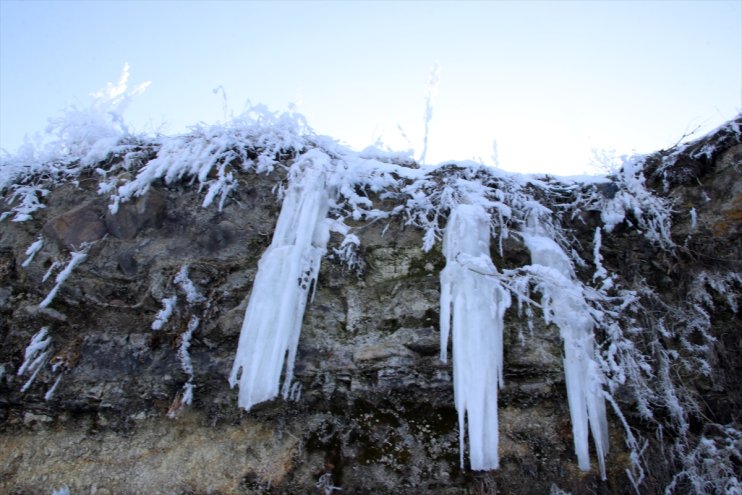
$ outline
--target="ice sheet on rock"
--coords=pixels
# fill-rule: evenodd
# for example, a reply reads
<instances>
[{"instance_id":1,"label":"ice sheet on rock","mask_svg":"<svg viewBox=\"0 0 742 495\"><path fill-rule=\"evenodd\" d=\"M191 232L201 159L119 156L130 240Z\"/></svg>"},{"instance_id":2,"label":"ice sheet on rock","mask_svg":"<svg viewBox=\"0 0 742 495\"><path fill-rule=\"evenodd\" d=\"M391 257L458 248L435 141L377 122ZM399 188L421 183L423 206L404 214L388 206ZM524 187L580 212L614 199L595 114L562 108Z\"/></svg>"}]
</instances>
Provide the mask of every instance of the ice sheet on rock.
<instances>
[{"instance_id":1,"label":"ice sheet on rock","mask_svg":"<svg viewBox=\"0 0 742 495\"><path fill-rule=\"evenodd\" d=\"M327 169L330 165L329 158L319 150L312 150L299 158L292 168L288 187L271 244L260 259L244 320L234 363L229 379L231 387L239 383L239 406L248 410L255 404L275 398L278 394L281 374L285 367L283 394L285 398L290 390L294 365L303 316L309 293L316 281L329 236L329 223L326 219L330 202L330 195L327 189Z\"/></svg>"},{"instance_id":2,"label":"ice sheet on rock","mask_svg":"<svg viewBox=\"0 0 742 495\"><path fill-rule=\"evenodd\" d=\"M462 468L464 463L465 430L468 438L470 465L473 470L495 469L499 466L498 447L498 414L497 407L498 387L503 386L503 316L511 301L509 292L502 287L497 277L497 271L490 257L490 218L482 205L460 204L452 210L444 233L443 250L447 265L441 272L440 326L441 330L441 360L446 362L449 333L453 332L454 394L459 423L461 462Z\"/></svg>"},{"instance_id":3,"label":"ice sheet on rock","mask_svg":"<svg viewBox=\"0 0 742 495\"><path fill-rule=\"evenodd\" d=\"M602 476L605 480L604 458L608 449L608 432L603 387L605 381L601 370L595 358L594 323L580 284L575 278L571 262L562 248L548 235L548 231L539 221L536 216L532 216L522 235L524 241L531 254L532 270L539 275L544 317L548 322L553 322L559 327L564 347L564 367L575 449L580 469L589 471L588 431L592 433Z\"/></svg>"}]
</instances>

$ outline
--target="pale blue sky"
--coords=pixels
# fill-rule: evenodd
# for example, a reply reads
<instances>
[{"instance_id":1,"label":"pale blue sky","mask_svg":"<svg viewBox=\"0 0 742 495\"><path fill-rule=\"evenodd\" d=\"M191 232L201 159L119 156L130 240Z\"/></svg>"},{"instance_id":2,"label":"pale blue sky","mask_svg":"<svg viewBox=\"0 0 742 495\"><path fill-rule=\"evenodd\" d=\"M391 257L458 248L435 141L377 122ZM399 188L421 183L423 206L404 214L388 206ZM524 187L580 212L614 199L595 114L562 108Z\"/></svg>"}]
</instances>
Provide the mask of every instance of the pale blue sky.
<instances>
[{"instance_id":1,"label":"pale blue sky","mask_svg":"<svg viewBox=\"0 0 742 495\"><path fill-rule=\"evenodd\" d=\"M500 165L505 169L569 174L587 171L592 148L645 152L672 145L683 133L698 126L708 130L733 117L742 107L742 1L580 2L322 2L28 1L0 0L0 147L14 152L25 136L39 130L67 104L87 105L88 94L117 79L125 61L131 65L131 82L153 81L150 87L131 106L125 117L138 130L182 131L190 124L223 120L221 97L211 91L219 85L225 89L232 112L240 113L248 99L280 111L295 102L314 129L361 149L379 137L396 149L409 148L396 126L401 126L419 156L423 134L424 88L435 63L442 69L430 129L428 162L477 158L491 165L493 140L497 140Z\"/></svg>"}]
</instances>

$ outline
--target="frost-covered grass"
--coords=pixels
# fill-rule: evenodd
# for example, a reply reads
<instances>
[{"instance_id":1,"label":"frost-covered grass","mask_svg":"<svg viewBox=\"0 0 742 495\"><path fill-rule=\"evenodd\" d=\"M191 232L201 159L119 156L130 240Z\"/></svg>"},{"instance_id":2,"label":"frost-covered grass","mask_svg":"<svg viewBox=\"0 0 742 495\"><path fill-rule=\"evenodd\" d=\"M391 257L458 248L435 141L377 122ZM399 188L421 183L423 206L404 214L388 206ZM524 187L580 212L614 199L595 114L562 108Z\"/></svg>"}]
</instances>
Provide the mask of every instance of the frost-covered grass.
<instances>
[{"instance_id":1,"label":"frost-covered grass","mask_svg":"<svg viewBox=\"0 0 742 495\"><path fill-rule=\"evenodd\" d=\"M39 238L33 243L27 249L25 253L27 257L21 265L22 267L27 268L33 260L36 254L40 251L44 244L43 237L39 236Z\"/></svg>"},{"instance_id":2,"label":"frost-covered grass","mask_svg":"<svg viewBox=\"0 0 742 495\"><path fill-rule=\"evenodd\" d=\"M174 308L177 302L177 296L173 296L171 297L162 299L163 308L158 312L151 326L151 330L158 330L162 329L164 325L168 322L173 313Z\"/></svg>"},{"instance_id":3,"label":"frost-covered grass","mask_svg":"<svg viewBox=\"0 0 742 495\"><path fill-rule=\"evenodd\" d=\"M629 281L612 272L602 250L622 228L645 237L657 252L672 256L677 248L672 238L673 204L647 187L647 157L626 158L612 174L597 181L510 174L467 161L420 168L408 152L396 153L378 146L357 152L315 133L294 109L279 114L257 105L227 123L197 126L181 136L145 136L132 133L124 123L121 111L141 87L128 91L126 70L119 83L98 94L90 109L71 109L51 125L48 141L0 158L0 192L7 208L0 221L26 222L44 207L44 199L60 182L74 183L84 176L98 181L97 193L108 198L112 214L121 204L162 185L190 185L202 192L202 207L224 210L244 174L267 174L281 168L289 173L276 194L282 208L271 244L261 257L229 379L231 386L239 384L239 405L246 409L277 396L298 399L301 387L291 381L303 316L313 292L331 232L343 237L331 254L360 274L364 265L358 226L395 218L423 231L422 248L427 251L442 243L447 265L441 273L441 357L445 361L448 336L453 333L454 389L464 463L466 434L471 469L495 469L498 465L497 389L503 386L502 332L504 311L518 311L529 323L538 316L559 328L564 347L564 366L577 463L582 470L590 467L589 435L603 476L608 445L606 403L623 428L632 464L627 475L639 493L646 473L643 459L649 442L632 428L637 420L665 434L676 473L668 492L688 485L700 493L738 493L739 433L731 426L710 428L700 436L691 426L700 416L700 402L679 373L712 375L713 313L722 307L736 313L742 278L738 272L697 272L683 302L663 298L642 281ZM193 335L207 312L192 314L211 303L190 278L187 264L179 270L172 281L179 294L163 298L151 328L160 331L174 317L190 319L176 352L187 377L176 412L193 400L194 370L189 354ZM32 374L23 389L27 390L48 358L49 335L41 332L30 343L19 374ZM507 261L506 239L523 245L531 255L530 265L497 269L490 256L490 241ZM589 211L599 213L589 246L581 246L567 226ZM41 307L49 305L73 269L85 260L86 251L73 253ZM26 267L44 244L41 237L26 250ZM658 174L666 173L683 150L668 154ZM718 151L695 143L694 156L711 156ZM734 123L726 130L739 140L740 128ZM62 265L53 263L44 279L51 277ZM46 393L51 398L62 375Z\"/></svg>"},{"instance_id":4,"label":"frost-covered grass","mask_svg":"<svg viewBox=\"0 0 742 495\"><path fill-rule=\"evenodd\" d=\"M168 417L175 419L185 407L191 405L193 399L194 381L194 369L189 350L191 345L191 341L194 333L198 328L201 322L198 317L192 316L185 331L180 336L180 343L177 353L182 369L189 377L182 390L182 394L177 402L177 405L168 412Z\"/></svg>"},{"instance_id":5,"label":"frost-covered grass","mask_svg":"<svg viewBox=\"0 0 742 495\"><path fill-rule=\"evenodd\" d=\"M49 348L51 343L51 338L48 334L48 327L43 327L40 331L35 334L26 348L24 352L24 360L17 372L17 375L22 376L26 374L30 374L29 378L21 388L21 392L25 392L33 383L37 376L48 360L51 352Z\"/></svg>"},{"instance_id":6,"label":"frost-covered grass","mask_svg":"<svg viewBox=\"0 0 742 495\"><path fill-rule=\"evenodd\" d=\"M55 285L43 300L39 304L39 308L45 308L53 301L62 285L71 274L74 268L86 260L89 246L85 246L82 251L72 252L70 261L67 264L57 275L55 281Z\"/></svg>"}]
</instances>

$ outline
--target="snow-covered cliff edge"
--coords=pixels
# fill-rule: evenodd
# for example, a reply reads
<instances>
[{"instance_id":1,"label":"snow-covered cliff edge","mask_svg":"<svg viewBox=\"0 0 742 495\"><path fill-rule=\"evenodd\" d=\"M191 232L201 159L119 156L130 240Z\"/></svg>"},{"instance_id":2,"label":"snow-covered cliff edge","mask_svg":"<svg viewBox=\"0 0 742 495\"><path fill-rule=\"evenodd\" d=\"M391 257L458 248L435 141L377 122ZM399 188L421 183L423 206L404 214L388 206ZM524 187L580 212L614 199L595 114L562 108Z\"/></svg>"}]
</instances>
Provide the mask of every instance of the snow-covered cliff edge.
<instances>
[{"instance_id":1,"label":"snow-covered cliff edge","mask_svg":"<svg viewBox=\"0 0 742 495\"><path fill-rule=\"evenodd\" d=\"M376 149L354 152L308 130L298 115L259 113L223 126L202 127L185 136L158 139L112 133L42 153L3 158L0 250L0 491L11 493L47 493L65 484L74 493L332 493L337 487L346 493L609 493L715 493L740 491L741 371L738 301L742 285L742 150L739 119L690 144L626 162L608 178L572 180L508 174L469 162L421 168L406 156Z\"/></svg>"}]
</instances>

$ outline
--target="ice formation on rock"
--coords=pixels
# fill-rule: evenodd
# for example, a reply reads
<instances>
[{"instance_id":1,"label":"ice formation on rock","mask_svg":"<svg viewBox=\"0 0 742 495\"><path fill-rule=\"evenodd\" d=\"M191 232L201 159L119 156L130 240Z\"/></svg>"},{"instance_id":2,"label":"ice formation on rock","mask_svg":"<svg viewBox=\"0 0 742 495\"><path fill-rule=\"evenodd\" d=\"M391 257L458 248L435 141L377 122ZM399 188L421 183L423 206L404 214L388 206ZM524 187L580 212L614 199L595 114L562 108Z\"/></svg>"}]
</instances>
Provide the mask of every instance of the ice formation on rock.
<instances>
[{"instance_id":1,"label":"ice formation on rock","mask_svg":"<svg viewBox=\"0 0 742 495\"><path fill-rule=\"evenodd\" d=\"M509 292L502 287L497 277L497 271L490 257L490 218L482 205L460 204L452 210L444 233L443 250L447 263L441 274L440 324L441 332L441 360L446 362L449 333L453 331L453 355L455 403L458 415L461 465L464 466L464 442L465 430L468 437L471 469L476 470L496 469L499 465L498 450L498 412L497 407L498 387L503 386L503 316L511 301Z\"/></svg>"},{"instance_id":2,"label":"ice formation on rock","mask_svg":"<svg viewBox=\"0 0 742 495\"><path fill-rule=\"evenodd\" d=\"M594 322L580 283L576 279L568 256L548 232L547 228L533 215L522 233L523 240L531 254L532 265L531 269L540 279L539 288L542 294L544 317L548 322L553 322L559 327L564 347L564 368L575 449L580 469L589 470L590 466L588 444L588 424L592 435L602 475L605 480L604 458L608 449L608 432L603 388L604 380L603 374L595 358Z\"/></svg>"},{"instance_id":3,"label":"ice formation on rock","mask_svg":"<svg viewBox=\"0 0 742 495\"><path fill-rule=\"evenodd\" d=\"M294 364L304 311L309 293L316 281L329 236L329 223L325 220L331 202L327 186L326 155L318 151L311 151L300 158L292 168L288 187L271 244L261 257L244 319L235 360L229 379L231 387L239 382L239 406L248 410L255 404L275 398L278 394L281 374L285 367L283 394L287 398L291 385Z\"/></svg>"}]
</instances>

